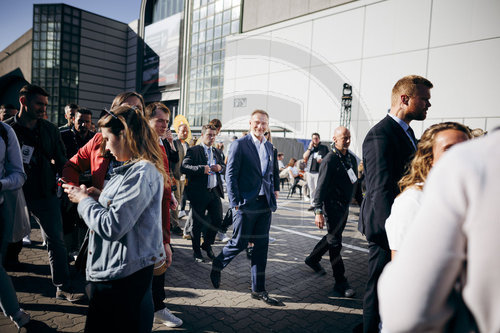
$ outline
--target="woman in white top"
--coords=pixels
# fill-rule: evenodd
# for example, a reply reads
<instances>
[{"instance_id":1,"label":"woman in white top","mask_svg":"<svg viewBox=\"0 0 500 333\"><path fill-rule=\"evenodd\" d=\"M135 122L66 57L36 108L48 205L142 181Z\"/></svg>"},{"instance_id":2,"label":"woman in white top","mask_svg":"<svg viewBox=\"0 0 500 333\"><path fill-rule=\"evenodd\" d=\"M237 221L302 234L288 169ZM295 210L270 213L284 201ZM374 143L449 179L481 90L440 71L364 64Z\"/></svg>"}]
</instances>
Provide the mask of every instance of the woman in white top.
<instances>
[{"instance_id":1,"label":"woman in white top","mask_svg":"<svg viewBox=\"0 0 500 333\"><path fill-rule=\"evenodd\" d=\"M410 165L409 171L399 182L401 193L395 200L392 206L391 214L386 221L385 227L393 258L395 253L400 247L408 230L412 223L414 218L420 207L423 186L429 172L432 167L445 151L455 144L465 141L471 138L471 134L466 126L455 122L445 122L430 126L423 134L418 144L417 151Z\"/></svg>"}]
</instances>

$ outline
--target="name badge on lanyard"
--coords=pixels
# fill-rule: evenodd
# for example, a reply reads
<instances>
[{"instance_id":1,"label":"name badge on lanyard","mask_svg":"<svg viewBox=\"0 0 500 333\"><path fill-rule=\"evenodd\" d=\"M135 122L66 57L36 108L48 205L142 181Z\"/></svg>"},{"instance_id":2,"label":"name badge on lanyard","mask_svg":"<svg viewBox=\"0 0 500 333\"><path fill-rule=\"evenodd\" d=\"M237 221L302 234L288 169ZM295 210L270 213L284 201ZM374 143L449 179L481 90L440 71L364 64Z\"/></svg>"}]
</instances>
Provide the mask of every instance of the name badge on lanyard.
<instances>
[{"instance_id":1,"label":"name badge on lanyard","mask_svg":"<svg viewBox=\"0 0 500 333\"><path fill-rule=\"evenodd\" d=\"M354 172L352 168L349 168L347 171L347 173L352 184L353 184L357 181L357 177Z\"/></svg>"},{"instance_id":2,"label":"name badge on lanyard","mask_svg":"<svg viewBox=\"0 0 500 333\"><path fill-rule=\"evenodd\" d=\"M26 145L23 145L21 149L22 157L24 165L25 164L29 164L31 160L34 151L34 147Z\"/></svg>"}]
</instances>

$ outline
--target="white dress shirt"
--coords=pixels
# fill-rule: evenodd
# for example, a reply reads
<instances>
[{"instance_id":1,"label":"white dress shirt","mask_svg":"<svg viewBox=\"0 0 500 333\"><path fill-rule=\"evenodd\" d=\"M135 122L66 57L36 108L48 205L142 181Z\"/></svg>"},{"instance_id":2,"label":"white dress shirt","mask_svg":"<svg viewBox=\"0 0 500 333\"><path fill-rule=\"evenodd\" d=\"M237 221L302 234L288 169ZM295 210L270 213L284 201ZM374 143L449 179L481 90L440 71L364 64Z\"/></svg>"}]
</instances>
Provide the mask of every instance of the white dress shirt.
<instances>
[{"instance_id":1,"label":"white dress shirt","mask_svg":"<svg viewBox=\"0 0 500 333\"><path fill-rule=\"evenodd\" d=\"M260 161L262 176L265 174L267 167L269 157L266 150L265 145L266 141L268 140L264 137L263 136L262 142L252 133L251 133L253 141L258 153ZM264 186L262 185L260 190L259 195L264 195Z\"/></svg>"}]
</instances>

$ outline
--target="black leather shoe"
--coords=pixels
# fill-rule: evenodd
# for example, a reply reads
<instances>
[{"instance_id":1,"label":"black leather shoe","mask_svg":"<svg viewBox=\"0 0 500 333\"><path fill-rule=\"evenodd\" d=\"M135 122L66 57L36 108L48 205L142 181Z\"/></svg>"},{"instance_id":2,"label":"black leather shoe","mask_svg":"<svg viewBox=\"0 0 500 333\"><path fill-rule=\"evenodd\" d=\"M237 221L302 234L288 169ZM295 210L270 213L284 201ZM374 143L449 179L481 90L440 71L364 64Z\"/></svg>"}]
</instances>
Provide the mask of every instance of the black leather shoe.
<instances>
[{"instance_id":1,"label":"black leather shoe","mask_svg":"<svg viewBox=\"0 0 500 333\"><path fill-rule=\"evenodd\" d=\"M207 256L208 258L212 260L216 259L215 258L215 257L214 253L210 245L206 246L202 245L201 247L205 252L206 250Z\"/></svg>"},{"instance_id":2,"label":"black leather shoe","mask_svg":"<svg viewBox=\"0 0 500 333\"><path fill-rule=\"evenodd\" d=\"M309 258L309 257L305 259L305 264L307 265L314 270L314 272L318 274L319 275L325 275L326 273L326 272L319 262L312 262Z\"/></svg>"},{"instance_id":3,"label":"black leather shoe","mask_svg":"<svg viewBox=\"0 0 500 333\"><path fill-rule=\"evenodd\" d=\"M220 270L217 269L213 267L210 273L210 277L212 284L214 288L218 289L220 285L221 275L221 274Z\"/></svg>"},{"instance_id":4,"label":"black leather shoe","mask_svg":"<svg viewBox=\"0 0 500 333\"><path fill-rule=\"evenodd\" d=\"M273 306L283 306L285 305L276 299L271 297L270 297L267 291L262 291L264 292L251 292L251 296L252 298L264 301L267 304Z\"/></svg>"}]
</instances>

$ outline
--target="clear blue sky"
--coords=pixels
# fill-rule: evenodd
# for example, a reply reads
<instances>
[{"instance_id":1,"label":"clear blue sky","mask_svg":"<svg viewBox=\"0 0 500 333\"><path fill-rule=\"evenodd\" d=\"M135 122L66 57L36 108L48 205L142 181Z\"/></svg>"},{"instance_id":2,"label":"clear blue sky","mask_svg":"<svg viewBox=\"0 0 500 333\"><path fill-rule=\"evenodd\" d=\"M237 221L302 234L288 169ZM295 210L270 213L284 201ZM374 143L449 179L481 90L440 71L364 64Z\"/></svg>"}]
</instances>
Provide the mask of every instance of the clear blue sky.
<instances>
[{"instance_id":1,"label":"clear blue sky","mask_svg":"<svg viewBox=\"0 0 500 333\"><path fill-rule=\"evenodd\" d=\"M63 3L97 14L127 23L139 18L141 0L0 0L0 20L1 24L0 39L0 50L4 49L28 30L32 27L33 4L59 3Z\"/></svg>"}]
</instances>

